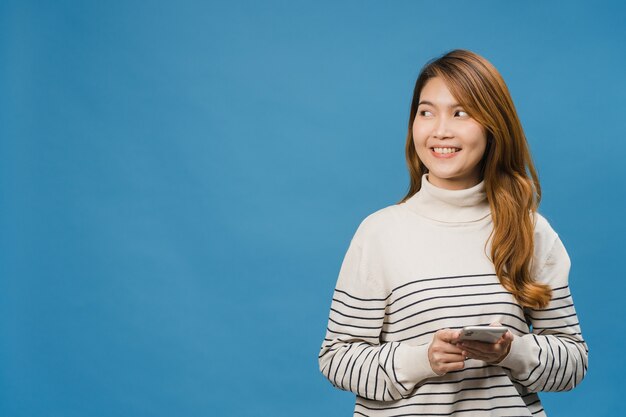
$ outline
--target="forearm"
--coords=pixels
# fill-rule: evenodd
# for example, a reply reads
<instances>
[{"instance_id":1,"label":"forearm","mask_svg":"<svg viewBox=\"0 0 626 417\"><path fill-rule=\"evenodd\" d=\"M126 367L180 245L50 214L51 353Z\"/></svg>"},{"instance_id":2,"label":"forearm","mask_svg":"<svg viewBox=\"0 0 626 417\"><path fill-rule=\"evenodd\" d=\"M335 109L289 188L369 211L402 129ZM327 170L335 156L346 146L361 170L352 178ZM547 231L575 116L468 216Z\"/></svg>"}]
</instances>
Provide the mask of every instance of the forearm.
<instances>
[{"instance_id":1,"label":"forearm","mask_svg":"<svg viewBox=\"0 0 626 417\"><path fill-rule=\"evenodd\" d=\"M580 383L586 374L588 357L586 344L582 339L563 335L551 335L529 334L516 337L511 346L511 350L506 358L498 364L508 372L511 378L527 388L530 392L549 391L565 391L573 388Z\"/></svg>"},{"instance_id":2,"label":"forearm","mask_svg":"<svg viewBox=\"0 0 626 417\"><path fill-rule=\"evenodd\" d=\"M404 342L391 342L375 345L363 341L343 342L338 339L325 341L319 359L320 370L329 380L333 385L341 389L353 392L359 396L380 401L393 401L410 395L417 383L429 377L437 376L429 365L427 353L428 345L414 346Z\"/></svg>"}]
</instances>

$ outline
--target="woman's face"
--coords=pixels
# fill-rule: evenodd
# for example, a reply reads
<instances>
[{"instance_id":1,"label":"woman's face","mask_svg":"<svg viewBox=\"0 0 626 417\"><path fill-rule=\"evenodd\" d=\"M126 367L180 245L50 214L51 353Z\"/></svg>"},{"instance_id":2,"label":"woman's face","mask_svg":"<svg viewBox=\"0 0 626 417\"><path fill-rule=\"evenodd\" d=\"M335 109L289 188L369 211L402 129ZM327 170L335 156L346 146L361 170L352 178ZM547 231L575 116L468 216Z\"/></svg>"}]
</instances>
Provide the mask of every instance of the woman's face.
<instances>
[{"instance_id":1,"label":"woman's face","mask_svg":"<svg viewBox=\"0 0 626 417\"><path fill-rule=\"evenodd\" d=\"M480 163L486 148L487 143L486 130L476 120L472 119L456 101L441 78L435 77L428 80L422 89L416 116L412 128L414 144L419 158L429 170L428 181L439 188L454 189L463 189L471 187L481 182L480 171Z\"/></svg>"}]
</instances>

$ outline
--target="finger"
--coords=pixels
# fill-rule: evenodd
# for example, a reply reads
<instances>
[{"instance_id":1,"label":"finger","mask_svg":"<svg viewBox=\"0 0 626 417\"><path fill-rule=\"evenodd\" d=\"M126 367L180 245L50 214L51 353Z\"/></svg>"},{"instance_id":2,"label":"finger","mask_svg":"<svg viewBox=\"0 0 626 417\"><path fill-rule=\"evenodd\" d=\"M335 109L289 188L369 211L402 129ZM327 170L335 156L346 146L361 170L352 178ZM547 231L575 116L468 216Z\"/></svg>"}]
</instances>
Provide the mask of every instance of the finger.
<instances>
[{"instance_id":1,"label":"finger","mask_svg":"<svg viewBox=\"0 0 626 417\"><path fill-rule=\"evenodd\" d=\"M441 329L443 330L439 330L436 334L442 340L448 343L455 343L458 339L460 336L460 331L456 330L448 329Z\"/></svg>"},{"instance_id":2,"label":"finger","mask_svg":"<svg viewBox=\"0 0 626 417\"><path fill-rule=\"evenodd\" d=\"M459 346L453 345L449 343L443 342L436 342L430 347L429 351L437 355L449 354L452 355L459 355L464 351Z\"/></svg>"},{"instance_id":3,"label":"finger","mask_svg":"<svg viewBox=\"0 0 626 417\"><path fill-rule=\"evenodd\" d=\"M445 353L456 354L461 354L462 350L463 349L459 346L454 344L446 343L442 345L440 351Z\"/></svg>"},{"instance_id":4,"label":"finger","mask_svg":"<svg viewBox=\"0 0 626 417\"><path fill-rule=\"evenodd\" d=\"M508 331L502 336L503 340L504 340L508 342L512 342L514 339L514 335L509 331Z\"/></svg>"},{"instance_id":5,"label":"finger","mask_svg":"<svg viewBox=\"0 0 626 417\"><path fill-rule=\"evenodd\" d=\"M489 353L494 351L495 344L487 343L476 341L465 341L460 344L461 349L469 349L480 352L485 353Z\"/></svg>"},{"instance_id":6,"label":"finger","mask_svg":"<svg viewBox=\"0 0 626 417\"><path fill-rule=\"evenodd\" d=\"M463 356L467 356L476 359L480 359L485 357L489 355L487 355L483 352L478 351L470 349L465 349L462 354Z\"/></svg>"},{"instance_id":7,"label":"finger","mask_svg":"<svg viewBox=\"0 0 626 417\"><path fill-rule=\"evenodd\" d=\"M437 353L442 354L461 354L462 350L460 347L446 342L438 341L440 342L437 342L433 343L432 347L430 350Z\"/></svg>"},{"instance_id":8,"label":"finger","mask_svg":"<svg viewBox=\"0 0 626 417\"><path fill-rule=\"evenodd\" d=\"M512 343L514 339L514 335L509 331L508 331L502 335L496 342L495 344L496 346L500 346L504 349L508 349L508 346Z\"/></svg>"},{"instance_id":9,"label":"finger","mask_svg":"<svg viewBox=\"0 0 626 417\"><path fill-rule=\"evenodd\" d=\"M478 359L484 360L488 362L492 362L502 358L505 352L508 352L508 344L495 344L492 349L488 350L482 350L469 347L464 347L464 352L467 352L467 355L473 358Z\"/></svg>"},{"instance_id":10,"label":"finger","mask_svg":"<svg viewBox=\"0 0 626 417\"><path fill-rule=\"evenodd\" d=\"M493 362L497 357L497 355L493 355L483 354L482 352L478 352L469 350L465 351L464 350L464 355L469 358L473 359L480 360L487 362Z\"/></svg>"}]
</instances>

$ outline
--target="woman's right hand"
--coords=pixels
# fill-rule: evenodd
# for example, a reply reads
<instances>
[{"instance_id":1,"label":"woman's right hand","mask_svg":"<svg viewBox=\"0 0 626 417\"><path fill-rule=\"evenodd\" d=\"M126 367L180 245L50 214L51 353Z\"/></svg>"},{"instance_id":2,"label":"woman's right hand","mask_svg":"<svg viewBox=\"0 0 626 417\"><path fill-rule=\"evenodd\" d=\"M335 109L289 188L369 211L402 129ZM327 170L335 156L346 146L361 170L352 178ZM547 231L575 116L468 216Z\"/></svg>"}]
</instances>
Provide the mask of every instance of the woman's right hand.
<instances>
[{"instance_id":1,"label":"woman's right hand","mask_svg":"<svg viewBox=\"0 0 626 417\"><path fill-rule=\"evenodd\" d=\"M428 356L430 365L434 372L441 376L451 371L460 370L464 368L465 360L462 349L456 346L460 335L460 330L442 329L437 331L434 335L428 350Z\"/></svg>"}]
</instances>

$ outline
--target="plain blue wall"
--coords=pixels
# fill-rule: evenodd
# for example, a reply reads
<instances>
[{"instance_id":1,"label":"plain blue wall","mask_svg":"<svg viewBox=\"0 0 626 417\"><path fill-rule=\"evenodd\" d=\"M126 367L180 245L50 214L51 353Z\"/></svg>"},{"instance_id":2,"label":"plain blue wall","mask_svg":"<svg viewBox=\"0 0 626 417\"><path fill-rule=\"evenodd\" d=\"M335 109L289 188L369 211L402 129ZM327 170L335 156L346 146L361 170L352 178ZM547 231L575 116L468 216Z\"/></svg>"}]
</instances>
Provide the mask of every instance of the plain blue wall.
<instances>
[{"instance_id":1,"label":"plain blue wall","mask_svg":"<svg viewBox=\"0 0 626 417\"><path fill-rule=\"evenodd\" d=\"M625 358L619 347L626 341L623 307L626 168L624 164L626 31L623 1L410 1L376 2L359 0L322 2L2 1L0 11L0 416L349 416L353 406L354 395L334 389L318 371L317 356L325 331L330 299L343 255L359 222L369 213L400 200L408 184L403 152L410 98L418 71L427 60L457 47L481 53L500 70L508 84L532 148L545 192L541 210L560 234L572 258L571 284L584 335L591 349L589 376L572 392L543 395L550 416L613 416L623 405Z\"/></svg>"}]
</instances>

